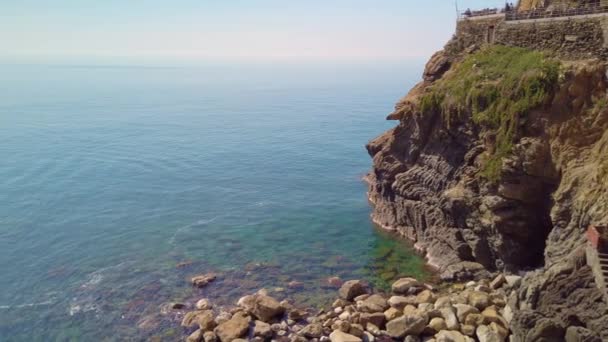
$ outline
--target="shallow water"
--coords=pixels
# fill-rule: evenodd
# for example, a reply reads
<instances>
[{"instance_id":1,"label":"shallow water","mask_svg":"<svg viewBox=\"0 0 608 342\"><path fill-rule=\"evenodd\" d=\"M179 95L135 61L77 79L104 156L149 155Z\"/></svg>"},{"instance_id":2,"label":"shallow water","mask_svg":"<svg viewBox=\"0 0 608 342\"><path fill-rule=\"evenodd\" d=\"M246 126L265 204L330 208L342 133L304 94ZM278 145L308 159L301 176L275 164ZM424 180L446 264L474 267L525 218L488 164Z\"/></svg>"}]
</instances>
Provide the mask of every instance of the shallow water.
<instances>
[{"instance_id":1,"label":"shallow water","mask_svg":"<svg viewBox=\"0 0 608 342\"><path fill-rule=\"evenodd\" d=\"M222 305L234 302L240 295L262 288L287 288L275 296L288 297L302 305L322 305L336 292L326 283L327 277L363 278L380 288L399 275L425 276L423 261L405 244L372 227L362 177L371 165L363 144L395 124L383 120L393 104L419 77L419 62L369 65L215 65L182 67L74 66L0 66L0 191L2 198L0 211L0 334L3 340L125 340L156 335L171 341L183 332L178 327L179 314L166 309L166 303L173 301L191 302L200 296L208 296ZM192 289L187 280L192 275L214 271L220 275L217 282L203 290ZM304 283L301 289L288 289L290 280Z\"/></svg>"}]
</instances>

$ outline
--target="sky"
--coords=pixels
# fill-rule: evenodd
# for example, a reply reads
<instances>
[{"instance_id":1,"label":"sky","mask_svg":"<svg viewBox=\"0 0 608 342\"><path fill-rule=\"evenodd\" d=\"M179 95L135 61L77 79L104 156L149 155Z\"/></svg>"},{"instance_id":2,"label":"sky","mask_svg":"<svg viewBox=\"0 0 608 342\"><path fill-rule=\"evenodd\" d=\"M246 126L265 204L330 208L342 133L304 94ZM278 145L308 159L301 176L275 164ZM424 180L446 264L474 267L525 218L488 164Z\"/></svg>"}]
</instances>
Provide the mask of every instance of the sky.
<instances>
[{"instance_id":1,"label":"sky","mask_svg":"<svg viewBox=\"0 0 608 342\"><path fill-rule=\"evenodd\" d=\"M370 60L427 57L445 44L454 32L456 7L453 0L178 0L0 0L0 57L7 59L60 59L83 60L94 58L120 58L134 60L172 59L179 60L296 60L300 59L321 60ZM484 0L458 0L459 9L501 6L505 1Z\"/></svg>"}]
</instances>

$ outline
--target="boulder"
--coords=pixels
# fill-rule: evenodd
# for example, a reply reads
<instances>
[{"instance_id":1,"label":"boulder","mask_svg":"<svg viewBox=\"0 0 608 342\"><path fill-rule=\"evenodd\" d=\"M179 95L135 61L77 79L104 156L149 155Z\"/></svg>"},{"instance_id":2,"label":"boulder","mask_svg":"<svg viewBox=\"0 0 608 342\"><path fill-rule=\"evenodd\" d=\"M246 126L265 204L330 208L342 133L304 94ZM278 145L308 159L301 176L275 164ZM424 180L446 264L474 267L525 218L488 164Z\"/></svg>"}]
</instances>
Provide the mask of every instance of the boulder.
<instances>
[{"instance_id":1,"label":"boulder","mask_svg":"<svg viewBox=\"0 0 608 342\"><path fill-rule=\"evenodd\" d=\"M448 328L444 319L440 317L436 317L431 319L427 327L426 332L427 330L429 334L435 334L439 332L440 331L445 330Z\"/></svg>"},{"instance_id":2,"label":"boulder","mask_svg":"<svg viewBox=\"0 0 608 342\"><path fill-rule=\"evenodd\" d=\"M380 295L375 294L370 296L366 299L362 301L357 302L357 309L362 312L374 313L375 312L383 312L390 307L386 299Z\"/></svg>"},{"instance_id":3,"label":"boulder","mask_svg":"<svg viewBox=\"0 0 608 342\"><path fill-rule=\"evenodd\" d=\"M417 297L413 296L406 297L402 296L391 296L388 301L388 302L390 306L395 308L401 310L407 305L415 305L417 302Z\"/></svg>"},{"instance_id":4,"label":"boulder","mask_svg":"<svg viewBox=\"0 0 608 342\"><path fill-rule=\"evenodd\" d=\"M362 342L362 339L356 336L343 332L339 330L336 330L331 333L329 337L331 342Z\"/></svg>"},{"instance_id":5,"label":"boulder","mask_svg":"<svg viewBox=\"0 0 608 342\"><path fill-rule=\"evenodd\" d=\"M371 323L377 327L382 328L380 327L384 327L386 320L384 313L362 313L359 317L359 323L364 326L367 326L367 323Z\"/></svg>"},{"instance_id":6,"label":"boulder","mask_svg":"<svg viewBox=\"0 0 608 342\"><path fill-rule=\"evenodd\" d=\"M464 324L469 325L475 326L475 327L486 323L486 319L483 315L479 314L472 313L468 315L467 314Z\"/></svg>"},{"instance_id":7,"label":"boulder","mask_svg":"<svg viewBox=\"0 0 608 342\"><path fill-rule=\"evenodd\" d=\"M215 333L211 331L208 331L203 334L203 340L206 342L215 342L217 341L217 337Z\"/></svg>"},{"instance_id":8,"label":"boulder","mask_svg":"<svg viewBox=\"0 0 608 342\"><path fill-rule=\"evenodd\" d=\"M352 324L348 332L349 334L362 338L364 335L365 330L363 326L359 324Z\"/></svg>"},{"instance_id":9,"label":"boulder","mask_svg":"<svg viewBox=\"0 0 608 342\"><path fill-rule=\"evenodd\" d=\"M458 331L451 331L443 330L436 334L435 337L436 342L467 342L468 338Z\"/></svg>"},{"instance_id":10,"label":"boulder","mask_svg":"<svg viewBox=\"0 0 608 342\"><path fill-rule=\"evenodd\" d=\"M352 301L356 297L363 294L367 294L367 290L365 285L362 281L358 280L349 280L342 285L339 290L339 294L340 298L348 301Z\"/></svg>"},{"instance_id":11,"label":"boulder","mask_svg":"<svg viewBox=\"0 0 608 342\"><path fill-rule=\"evenodd\" d=\"M462 324L460 330L461 331L463 335L467 336L471 336L471 337L475 336L476 330L476 329L474 326L470 325Z\"/></svg>"},{"instance_id":12,"label":"boulder","mask_svg":"<svg viewBox=\"0 0 608 342\"><path fill-rule=\"evenodd\" d=\"M485 325L481 325L477 327L476 332L477 337L480 342L504 342L504 341L499 335L499 334L494 331L487 326Z\"/></svg>"},{"instance_id":13,"label":"boulder","mask_svg":"<svg viewBox=\"0 0 608 342\"><path fill-rule=\"evenodd\" d=\"M443 307L451 307L451 298L447 296L442 296L435 300L434 307L435 309L439 309Z\"/></svg>"},{"instance_id":14,"label":"boulder","mask_svg":"<svg viewBox=\"0 0 608 342\"><path fill-rule=\"evenodd\" d=\"M423 290L416 296L416 300L418 304L427 303L435 303L437 297L432 291L428 290Z\"/></svg>"},{"instance_id":15,"label":"boulder","mask_svg":"<svg viewBox=\"0 0 608 342\"><path fill-rule=\"evenodd\" d=\"M401 278L392 284L392 289L393 293L398 294L411 294L415 293L419 289L423 287L423 284L413 278Z\"/></svg>"},{"instance_id":16,"label":"boulder","mask_svg":"<svg viewBox=\"0 0 608 342\"><path fill-rule=\"evenodd\" d=\"M399 310L393 307L391 307L385 311L384 314L385 317L387 321L393 320L394 319L402 315L403 314L402 311Z\"/></svg>"},{"instance_id":17,"label":"boulder","mask_svg":"<svg viewBox=\"0 0 608 342\"><path fill-rule=\"evenodd\" d=\"M487 293L479 291L471 291L468 296L469 304L475 307L480 310L482 310L486 308L486 307L490 305L489 295Z\"/></svg>"},{"instance_id":18,"label":"boulder","mask_svg":"<svg viewBox=\"0 0 608 342\"><path fill-rule=\"evenodd\" d=\"M186 342L200 342L204 341L204 334L202 330L198 329L192 333L186 338Z\"/></svg>"},{"instance_id":19,"label":"boulder","mask_svg":"<svg viewBox=\"0 0 608 342\"><path fill-rule=\"evenodd\" d=\"M499 314L495 307L491 306L485 309L480 313L484 317L484 321L488 323L493 322L498 324L504 327L508 327L507 321L501 316Z\"/></svg>"},{"instance_id":20,"label":"boulder","mask_svg":"<svg viewBox=\"0 0 608 342\"><path fill-rule=\"evenodd\" d=\"M273 332L272 331L270 324L257 320L254 323L253 334L255 337L259 337L266 338L272 337Z\"/></svg>"},{"instance_id":21,"label":"boulder","mask_svg":"<svg viewBox=\"0 0 608 342\"><path fill-rule=\"evenodd\" d=\"M426 327L427 321L422 317L414 315L405 315L395 319L387 323L386 326L387 333L394 338L402 338L408 335L417 335L421 333L424 329Z\"/></svg>"},{"instance_id":22,"label":"boulder","mask_svg":"<svg viewBox=\"0 0 608 342\"><path fill-rule=\"evenodd\" d=\"M186 313L183 318L181 324L184 327L190 327L196 324L204 331L208 331L213 329L216 325L214 318L213 312L210 310L200 310L198 311L194 311Z\"/></svg>"},{"instance_id":23,"label":"boulder","mask_svg":"<svg viewBox=\"0 0 608 342\"><path fill-rule=\"evenodd\" d=\"M453 308L451 307L446 307L439 309L443 318L444 319L447 326L448 330L459 330L459 322Z\"/></svg>"},{"instance_id":24,"label":"boulder","mask_svg":"<svg viewBox=\"0 0 608 342\"><path fill-rule=\"evenodd\" d=\"M250 320L249 316L242 312L238 312L229 320L223 323L216 327L214 331L220 341L225 342L229 342L235 339L242 337L247 333L249 326Z\"/></svg>"},{"instance_id":25,"label":"boulder","mask_svg":"<svg viewBox=\"0 0 608 342\"><path fill-rule=\"evenodd\" d=\"M472 306L465 304L455 304L454 307L456 309L457 317L459 322L465 322L466 317L470 314L473 313L479 314L480 312L478 309Z\"/></svg>"},{"instance_id":26,"label":"boulder","mask_svg":"<svg viewBox=\"0 0 608 342\"><path fill-rule=\"evenodd\" d=\"M251 309L251 313L261 321L268 322L274 318L284 314L285 310L277 300L269 296L263 295L254 295L255 299L253 304L253 308Z\"/></svg>"}]
</instances>

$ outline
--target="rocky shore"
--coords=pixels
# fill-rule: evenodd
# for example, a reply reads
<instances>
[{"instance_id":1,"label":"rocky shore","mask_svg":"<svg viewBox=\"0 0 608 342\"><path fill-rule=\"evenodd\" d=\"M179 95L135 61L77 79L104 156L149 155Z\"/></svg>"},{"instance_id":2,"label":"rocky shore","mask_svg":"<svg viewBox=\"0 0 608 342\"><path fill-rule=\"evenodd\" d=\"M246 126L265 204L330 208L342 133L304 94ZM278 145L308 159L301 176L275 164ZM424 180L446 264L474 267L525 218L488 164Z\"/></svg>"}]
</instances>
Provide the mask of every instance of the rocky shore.
<instances>
[{"instance_id":1,"label":"rocky shore","mask_svg":"<svg viewBox=\"0 0 608 342\"><path fill-rule=\"evenodd\" d=\"M287 300L280 301L272 297L267 290L261 289L257 293L241 297L233 307L215 308L208 299L199 299L193 311L185 312L181 324L189 342L238 341L328 341L335 342L386 341L464 342L468 341L495 342L509 341L510 332L509 324L512 318L512 311L507 303L521 284L521 276L499 274L490 281L486 279L452 284L441 288L410 278L402 278L394 282L389 293L375 292L365 282L358 280L347 281L340 287L337 298L331 306L317 311L295 307ZM558 341L553 337L565 331L556 330L554 326L548 325L530 332L530 341ZM581 339L571 339L586 333L577 328L567 330L568 341L578 341Z\"/></svg>"}]
</instances>

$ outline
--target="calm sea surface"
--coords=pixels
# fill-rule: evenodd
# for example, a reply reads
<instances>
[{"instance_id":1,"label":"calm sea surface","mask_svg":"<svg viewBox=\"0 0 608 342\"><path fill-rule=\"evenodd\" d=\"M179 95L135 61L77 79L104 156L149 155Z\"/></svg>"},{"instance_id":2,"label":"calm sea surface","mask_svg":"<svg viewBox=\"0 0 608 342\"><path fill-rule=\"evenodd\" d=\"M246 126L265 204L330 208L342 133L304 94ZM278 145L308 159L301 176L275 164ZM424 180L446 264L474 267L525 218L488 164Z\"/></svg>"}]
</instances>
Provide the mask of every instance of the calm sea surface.
<instances>
[{"instance_id":1,"label":"calm sea surface","mask_svg":"<svg viewBox=\"0 0 608 342\"><path fill-rule=\"evenodd\" d=\"M242 295L264 287L301 305L323 305L337 290L327 285L327 277L362 278L381 288L398 275L424 275L423 264L408 246L376 230L370 222L366 188L361 179L371 166L363 144L396 123L383 120L395 102L420 78L421 63L362 65L213 65L190 67L68 66L0 65L0 341L47 341L136 340L154 336L173 341L185 332L179 326L179 313L167 308L169 302L180 301L190 304L204 295L220 305L233 303ZM216 271L219 280L203 290L193 289L187 281L192 275ZM302 282L301 288L288 288L290 281Z\"/></svg>"}]
</instances>

